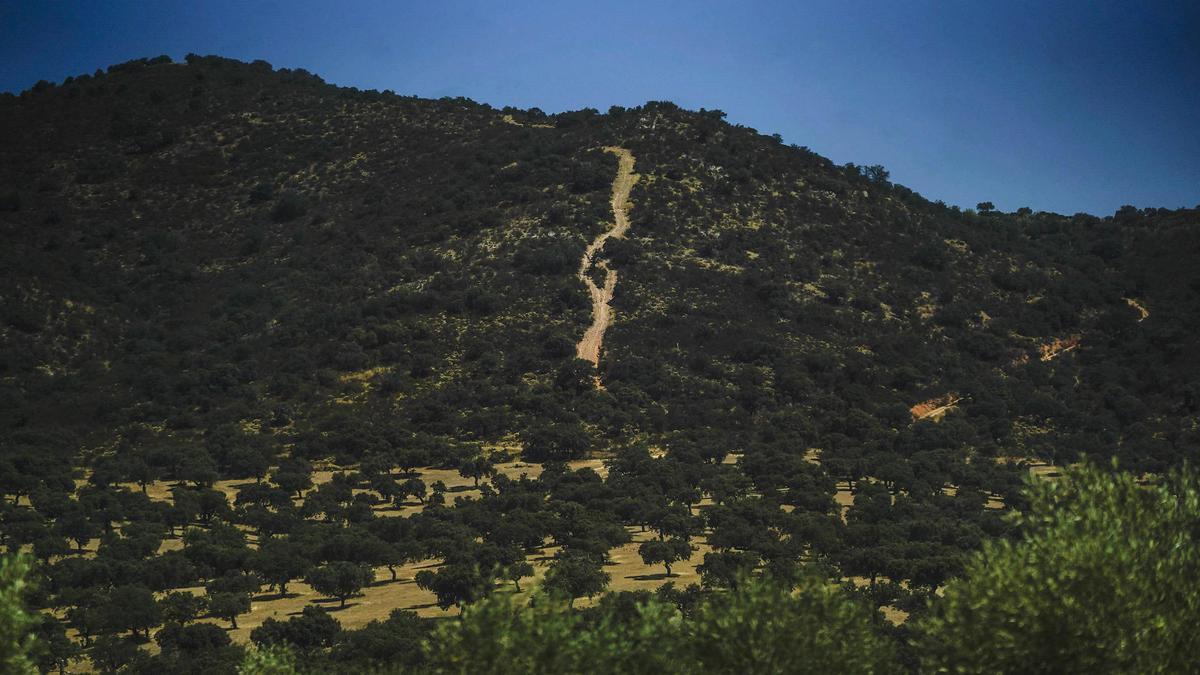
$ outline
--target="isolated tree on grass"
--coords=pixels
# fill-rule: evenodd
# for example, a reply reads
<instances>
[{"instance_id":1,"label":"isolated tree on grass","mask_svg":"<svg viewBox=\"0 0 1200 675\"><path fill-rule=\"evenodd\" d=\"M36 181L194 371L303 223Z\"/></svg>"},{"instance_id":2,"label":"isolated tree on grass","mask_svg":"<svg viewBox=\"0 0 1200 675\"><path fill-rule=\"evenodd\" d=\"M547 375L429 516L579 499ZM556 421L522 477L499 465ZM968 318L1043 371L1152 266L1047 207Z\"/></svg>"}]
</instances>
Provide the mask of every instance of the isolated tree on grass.
<instances>
[{"instance_id":1,"label":"isolated tree on grass","mask_svg":"<svg viewBox=\"0 0 1200 675\"><path fill-rule=\"evenodd\" d=\"M399 484L395 497L398 502L403 501L406 497L411 496L415 497L420 503L424 504L427 493L427 487L424 481L418 478L410 478Z\"/></svg>"},{"instance_id":2,"label":"isolated tree on grass","mask_svg":"<svg viewBox=\"0 0 1200 675\"><path fill-rule=\"evenodd\" d=\"M200 616L207 604L205 598L186 591L175 591L167 594L159 602L162 619L165 624L184 625Z\"/></svg>"},{"instance_id":3,"label":"isolated tree on grass","mask_svg":"<svg viewBox=\"0 0 1200 675\"><path fill-rule=\"evenodd\" d=\"M185 626L171 625L158 632L156 638L161 650L161 655L152 662L157 672L172 673L222 673L235 672L236 665L244 658L244 649L239 645L234 645L227 632L216 625L208 623L198 623ZM147 668L134 668L144 672Z\"/></svg>"},{"instance_id":4,"label":"isolated tree on grass","mask_svg":"<svg viewBox=\"0 0 1200 675\"><path fill-rule=\"evenodd\" d=\"M347 599L355 595L374 580L374 572L369 566L345 561L334 561L310 570L304 580L314 589L326 597L335 598L340 601L340 607L345 607Z\"/></svg>"},{"instance_id":5,"label":"isolated tree on grass","mask_svg":"<svg viewBox=\"0 0 1200 675\"><path fill-rule=\"evenodd\" d=\"M590 438L580 423L542 423L527 430L522 436L524 447L523 457L528 461L539 462L565 461L583 456L590 447Z\"/></svg>"},{"instance_id":6,"label":"isolated tree on grass","mask_svg":"<svg viewBox=\"0 0 1200 675\"><path fill-rule=\"evenodd\" d=\"M237 629L236 616L250 612L252 606L251 597L261 589L261 579L254 575L232 573L213 580L207 586L209 613L213 616L230 621L232 628Z\"/></svg>"},{"instance_id":7,"label":"isolated tree on grass","mask_svg":"<svg viewBox=\"0 0 1200 675\"><path fill-rule=\"evenodd\" d=\"M371 476L368 482L372 490L378 493L383 503L396 502L399 500L399 485L395 479L390 475L385 473L379 473Z\"/></svg>"},{"instance_id":8,"label":"isolated tree on grass","mask_svg":"<svg viewBox=\"0 0 1200 675\"><path fill-rule=\"evenodd\" d=\"M693 552L693 548L685 538L676 537L664 540L652 540L644 542L639 548L639 554L646 565L663 564L665 568L667 577L671 576L671 565L677 562L689 559Z\"/></svg>"},{"instance_id":9,"label":"isolated tree on grass","mask_svg":"<svg viewBox=\"0 0 1200 675\"><path fill-rule=\"evenodd\" d=\"M311 463L301 459L289 458L280 462L279 466L272 474L271 479L276 485L292 494L300 497L304 491L313 485L311 476L313 469Z\"/></svg>"},{"instance_id":10,"label":"isolated tree on grass","mask_svg":"<svg viewBox=\"0 0 1200 675\"><path fill-rule=\"evenodd\" d=\"M524 560L520 560L503 567L502 576L505 580L514 582L515 592L521 592L520 579L534 575L534 568L530 563Z\"/></svg>"},{"instance_id":11,"label":"isolated tree on grass","mask_svg":"<svg viewBox=\"0 0 1200 675\"><path fill-rule=\"evenodd\" d=\"M443 566L436 571L424 570L417 573L415 580L418 587L431 592L436 596L438 606L445 610L454 605L460 607L478 600L486 595L491 585L491 580L482 574L477 565L466 563L452 563Z\"/></svg>"},{"instance_id":12,"label":"isolated tree on grass","mask_svg":"<svg viewBox=\"0 0 1200 675\"><path fill-rule=\"evenodd\" d=\"M559 554L548 569L545 580L545 588L568 599L568 605L572 607L576 598L583 597L591 597L602 592L610 581L610 575L603 570L601 557L587 553L567 550Z\"/></svg>"},{"instance_id":13,"label":"isolated tree on grass","mask_svg":"<svg viewBox=\"0 0 1200 675\"><path fill-rule=\"evenodd\" d=\"M251 597L248 593L229 592L216 592L207 596L208 609L211 616L230 621L232 629L238 629L236 616L250 612L252 605Z\"/></svg>"},{"instance_id":14,"label":"isolated tree on grass","mask_svg":"<svg viewBox=\"0 0 1200 675\"><path fill-rule=\"evenodd\" d=\"M302 577L312 564L302 555L302 546L285 539L272 538L262 542L259 548L250 558L250 567L270 586L276 588L281 595L287 594L287 584L294 579Z\"/></svg>"},{"instance_id":15,"label":"isolated tree on grass","mask_svg":"<svg viewBox=\"0 0 1200 675\"><path fill-rule=\"evenodd\" d=\"M481 455L472 458L462 463L459 469L459 474L464 477L472 478L474 482L474 487L478 488L480 480L485 477L493 476L498 472L490 458Z\"/></svg>"},{"instance_id":16,"label":"isolated tree on grass","mask_svg":"<svg viewBox=\"0 0 1200 675\"><path fill-rule=\"evenodd\" d=\"M56 526L60 534L66 538L76 543L77 551L82 553L87 543L101 534L101 527L91 520L84 509L76 505L66 514L58 519Z\"/></svg>"}]
</instances>

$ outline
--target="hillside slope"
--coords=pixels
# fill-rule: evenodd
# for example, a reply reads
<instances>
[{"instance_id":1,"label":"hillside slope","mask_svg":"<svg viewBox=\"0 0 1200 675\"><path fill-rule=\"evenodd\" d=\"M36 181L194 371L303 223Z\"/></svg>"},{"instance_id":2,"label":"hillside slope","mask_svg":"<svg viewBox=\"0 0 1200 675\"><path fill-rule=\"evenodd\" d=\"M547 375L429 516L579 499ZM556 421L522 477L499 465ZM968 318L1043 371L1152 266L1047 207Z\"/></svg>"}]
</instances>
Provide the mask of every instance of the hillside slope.
<instances>
[{"instance_id":1,"label":"hillside slope","mask_svg":"<svg viewBox=\"0 0 1200 675\"><path fill-rule=\"evenodd\" d=\"M0 99L0 496L0 534L7 549L30 548L43 562L46 607L63 609L76 630L95 629L83 608L104 606L112 589L193 589L257 567L264 541L297 572L343 563L402 571L443 609L489 593L525 560L550 568L545 579L620 561L636 584L666 579L674 562L709 589L734 585L741 571L761 567L786 578L803 562L866 586L872 603L917 612L983 539L1012 534L1001 510L1022 505L1019 487L1030 463L1065 465L1082 453L1116 457L1129 470L1157 472L1197 457L1200 446L1200 210L1122 209L1111 217L963 210L927 200L874 167L844 166L723 119L721 111L685 111L670 103L556 114L489 107L464 99L429 100L329 86L310 73L191 55L184 64L145 59ZM594 320L590 286L612 311L595 356L578 348Z\"/></svg>"},{"instance_id":2,"label":"hillside slope","mask_svg":"<svg viewBox=\"0 0 1200 675\"><path fill-rule=\"evenodd\" d=\"M753 442L753 429L786 429L807 446L876 445L908 427L908 407L952 392L964 400L924 445L1007 454L1137 447L1126 459L1152 466L1178 456L1197 404L1190 334L1196 329L1195 212L1123 211L1113 218L962 212L927 202L877 171L835 166L818 156L723 122L719 112L688 113L668 104L558 115L539 125L506 124L501 112L464 100L430 101L330 87L309 74L207 57L184 64L137 62L0 102L3 149L4 421L8 433L55 428L94 448L138 428L172 444L221 428L274 430L312 448L308 454L351 453L415 432L455 439L496 439L550 419L570 426L583 419L591 440L709 428L729 451ZM635 151L643 179L633 191L633 233L602 250L623 275L602 366L607 394L585 387L571 347L588 323L588 296L571 275L579 253L610 221L605 199L615 162L600 147L617 138ZM1042 362L1040 347L1079 335L1083 346L1068 357ZM1143 322L1131 301L1149 310Z\"/></svg>"}]
</instances>

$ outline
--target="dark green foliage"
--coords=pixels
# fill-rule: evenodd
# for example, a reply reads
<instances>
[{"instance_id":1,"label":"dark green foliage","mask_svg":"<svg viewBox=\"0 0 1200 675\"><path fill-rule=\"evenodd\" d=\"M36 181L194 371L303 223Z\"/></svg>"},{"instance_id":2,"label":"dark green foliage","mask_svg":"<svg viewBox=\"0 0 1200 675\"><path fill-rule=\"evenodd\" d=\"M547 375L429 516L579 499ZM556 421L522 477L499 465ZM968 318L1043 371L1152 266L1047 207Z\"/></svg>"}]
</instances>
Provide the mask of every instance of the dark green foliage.
<instances>
[{"instance_id":1,"label":"dark green foliage","mask_svg":"<svg viewBox=\"0 0 1200 675\"><path fill-rule=\"evenodd\" d=\"M270 214L273 221L277 223L281 223L293 220L305 214L307 210L307 206L305 200L299 195L294 192L286 191L280 194L273 207Z\"/></svg>"},{"instance_id":2,"label":"dark green foliage","mask_svg":"<svg viewBox=\"0 0 1200 675\"><path fill-rule=\"evenodd\" d=\"M158 602L164 623L168 625L173 624L183 625L199 617L206 607L206 598L187 591L176 591L167 594Z\"/></svg>"},{"instance_id":3,"label":"dark green foliage","mask_svg":"<svg viewBox=\"0 0 1200 675\"><path fill-rule=\"evenodd\" d=\"M478 565L462 562L445 565L436 571L422 570L415 575L415 583L420 587L431 592L436 596L438 606L444 609L454 606L462 606L476 601L485 596L490 589L490 578L481 573Z\"/></svg>"},{"instance_id":4,"label":"dark green foliage","mask_svg":"<svg viewBox=\"0 0 1200 675\"><path fill-rule=\"evenodd\" d=\"M639 553L642 559L647 565L660 564L664 566L667 577L671 576L671 565L677 562L688 559L692 555L693 549L685 538L671 538L664 540L653 540L645 542L639 546Z\"/></svg>"},{"instance_id":5,"label":"dark green foliage","mask_svg":"<svg viewBox=\"0 0 1200 675\"><path fill-rule=\"evenodd\" d=\"M425 659L424 642L430 629L429 623L418 618L416 613L394 609L386 620L374 620L357 630L343 632L331 654L331 660L343 667L360 668L367 666L412 669L418 672L422 669Z\"/></svg>"},{"instance_id":6,"label":"dark green foliage","mask_svg":"<svg viewBox=\"0 0 1200 675\"><path fill-rule=\"evenodd\" d=\"M72 641L66 634L65 626L56 618L49 616L41 616L34 633L35 640L33 654L39 669L43 672L64 672L71 664L82 658L82 651L76 642Z\"/></svg>"},{"instance_id":7,"label":"dark green foliage","mask_svg":"<svg viewBox=\"0 0 1200 675\"><path fill-rule=\"evenodd\" d=\"M567 550L558 555L547 571L545 581L545 587L549 592L560 595L568 600L568 605L573 605L575 599L581 597L592 597L602 592L608 586L611 576L603 570L602 563L598 556L587 552Z\"/></svg>"},{"instance_id":8,"label":"dark green foliage","mask_svg":"<svg viewBox=\"0 0 1200 675\"><path fill-rule=\"evenodd\" d=\"M305 575L305 581L317 591L328 597L337 599L343 608L346 603L347 599L356 594L365 586L371 583L374 577L373 570L368 566L361 564L344 561L335 561L314 568Z\"/></svg>"},{"instance_id":9,"label":"dark green foliage","mask_svg":"<svg viewBox=\"0 0 1200 675\"><path fill-rule=\"evenodd\" d=\"M21 206L21 199L20 195L16 190L10 189L0 190L0 212L11 212L18 211Z\"/></svg>"},{"instance_id":10,"label":"dark green foliage","mask_svg":"<svg viewBox=\"0 0 1200 675\"><path fill-rule=\"evenodd\" d=\"M233 629L237 629L237 616L249 612L252 605L250 595L246 593L236 592L212 592L207 597L207 606L211 616L229 621Z\"/></svg>"},{"instance_id":11,"label":"dark green foliage","mask_svg":"<svg viewBox=\"0 0 1200 675\"><path fill-rule=\"evenodd\" d=\"M267 618L262 625L251 632L251 640L259 646L285 645L303 652L317 652L334 644L341 631L340 623L323 608L313 605L307 605L299 615L282 622L273 618Z\"/></svg>"},{"instance_id":12,"label":"dark green foliage","mask_svg":"<svg viewBox=\"0 0 1200 675\"><path fill-rule=\"evenodd\" d=\"M741 590L703 605L692 619L682 622L675 609L653 598L632 603L626 610L621 603L603 603L586 621L551 599L541 598L527 608L516 608L502 595L468 609L461 620L442 625L431 642L430 665L438 672L616 673L711 673L781 672L798 673L893 673L898 666L887 638L875 627L868 609L818 576L801 585L798 593L769 581L755 580L742 585Z\"/></svg>"},{"instance_id":13,"label":"dark green foliage","mask_svg":"<svg viewBox=\"0 0 1200 675\"><path fill-rule=\"evenodd\" d=\"M194 673L198 675L210 673L234 673L244 657L244 650L239 646L233 645L230 638L225 630L212 624L200 623L186 626L171 625L158 632L155 638L162 650L155 667L174 673Z\"/></svg>"},{"instance_id":14,"label":"dark green foliage","mask_svg":"<svg viewBox=\"0 0 1200 675\"><path fill-rule=\"evenodd\" d=\"M564 423L554 423L537 426L527 431L523 436L525 447L525 456L532 461L547 462L559 462L580 457L588 450L590 444L587 434L578 424Z\"/></svg>"},{"instance_id":15,"label":"dark green foliage","mask_svg":"<svg viewBox=\"0 0 1200 675\"><path fill-rule=\"evenodd\" d=\"M250 559L251 568L269 585L276 588L280 594L287 594L287 584L294 579L303 577L311 566L310 562L303 554L302 547L288 540L280 539L271 539L261 543L259 548Z\"/></svg>"},{"instance_id":16,"label":"dark green foliage","mask_svg":"<svg viewBox=\"0 0 1200 675\"><path fill-rule=\"evenodd\" d=\"M152 592L145 587L133 585L125 585L114 588L106 595L102 607L102 624L106 630L115 633L127 630L133 633L141 632L148 639L150 630L161 623L161 611Z\"/></svg>"}]
</instances>

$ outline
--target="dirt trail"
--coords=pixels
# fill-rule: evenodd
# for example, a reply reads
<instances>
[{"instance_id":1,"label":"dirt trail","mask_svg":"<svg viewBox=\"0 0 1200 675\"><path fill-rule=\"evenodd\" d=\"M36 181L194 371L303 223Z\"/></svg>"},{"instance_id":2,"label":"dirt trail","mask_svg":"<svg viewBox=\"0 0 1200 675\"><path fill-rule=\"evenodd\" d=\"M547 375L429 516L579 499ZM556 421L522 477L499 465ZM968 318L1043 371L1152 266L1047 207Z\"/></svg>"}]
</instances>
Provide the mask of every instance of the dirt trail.
<instances>
[{"instance_id":1,"label":"dirt trail","mask_svg":"<svg viewBox=\"0 0 1200 675\"><path fill-rule=\"evenodd\" d=\"M615 222L612 228L598 236L586 249L581 260L578 276L588 289L593 307L593 321L577 345L577 356L598 367L603 336L612 319L611 303L617 281L617 272L609 268L605 261L596 262L596 266L605 272L603 288L599 286L586 274L596 255L609 237L621 238L629 228L628 201L631 190L638 177L633 171L635 161L633 156L627 149L616 147L605 147L604 151L618 155L619 167L613 182L611 204ZM597 385L601 384L597 375Z\"/></svg>"},{"instance_id":2,"label":"dirt trail","mask_svg":"<svg viewBox=\"0 0 1200 675\"><path fill-rule=\"evenodd\" d=\"M1133 298L1125 298L1127 304L1139 313L1139 317L1138 322L1144 321L1145 319L1149 317L1150 313L1146 307L1138 300Z\"/></svg>"}]
</instances>

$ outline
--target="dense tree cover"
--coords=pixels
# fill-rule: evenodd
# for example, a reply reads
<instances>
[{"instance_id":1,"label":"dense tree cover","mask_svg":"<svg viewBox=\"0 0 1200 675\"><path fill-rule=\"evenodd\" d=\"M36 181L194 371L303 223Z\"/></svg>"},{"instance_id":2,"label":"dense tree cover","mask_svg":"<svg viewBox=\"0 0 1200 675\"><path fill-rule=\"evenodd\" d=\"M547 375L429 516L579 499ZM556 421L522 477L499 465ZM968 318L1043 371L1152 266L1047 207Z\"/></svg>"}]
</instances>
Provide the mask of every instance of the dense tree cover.
<instances>
[{"instance_id":1,"label":"dense tree cover","mask_svg":"<svg viewBox=\"0 0 1200 675\"><path fill-rule=\"evenodd\" d=\"M0 407L0 543L33 556L32 606L63 618L38 622L37 667L54 670L82 655L98 667L230 671L244 654L205 625L234 625L252 599L304 579L340 604L411 560L439 560L414 580L444 607L472 607L534 573L529 557L554 545L544 585L568 604L606 589L609 551L648 531L637 551L648 566L698 563L703 587L667 588L650 611L703 617L713 592L770 593L743 583L761 570L790 585L815 568L832 578L859 577L866 606L903 608L919 619L932 592L974 566L971 555L987 539L1028 536L994 506L1025 508L1021 459L1069 463L1081 452L1117 456L1126 468L1161 473L1196 455L1200 390L1197 211L1124 208L1112 217L948 208L891 182L884 167L836 166L811 152L724 122L721 111L688 112L668 103L556 115L331 87L306 72L193 55L183 64L144 59L0 99ZM330 615L307 611L253 637L263 669L286 648L318 654L350 672L395 647L422 663L425 622L403 614L348 632ZM621 274L596 388L573 346L590 319L585 289L574 276L586 241L606 227L613 160L600 147L627 146L637 159L630 235L607 243L600 255ZM498 444L543 467L536 480L497 474ZM420 475L426 466L456 472L479 487L468 498ZM955 401L943 418L915 420L909 408L928 400ZM607 458L607 475L564 464L595 452ZM1134 649L1111 657L1144 664Z\"/></svg>"},{"instance_id":2,"label":"dense tree cover","mask_svg":"<svg viewBox=\"0 0 1200 675\"><path fill-rule=\"evenodd\" d=\"M786 586L767 580L752 580L737 591L705 605L685 621L676 606L661 597L610 596L596 607L579 614L552 597L540 597L527 606L516 606L508 595L495 596L468 609L461 619L442 624L429 642L426 668L434 672L471 673L601 673L888 672L896 663L888 640L871 622L869 609L818 577L810 577L793 592Z\"/></svg>"},{"instance_id":3,"label":"dense tree cover","mask_svg":"<svg viewBox=\"0 0 1200 675\"><path fill-rule=\"evenodd\" d=\"M584 611L571 610L569 595L540 594L525 603L504 592L467 606L461 618L444 620L430 634L430 622L401 611L356 631L344 631L327 611L313 605L286 621L269 619L251 635L261 650L245 655L218 626L189 622L197 610L169 611L166 598L159 603L168 623L154 636L162 652L153 658L141 653L129 638L102 635L90 650L93 663L104 668L132 664L135 671L171 666L174 672L231 672L243 660L252 671L261 659L282 669L274 672L339 672L381 666L403 672L884 672L1187 672L1196 669L1197 577L1200 512L1200 476L1191 468L1146 485L1133 475L1085 463L1057 480L1027 483L1028 511L1013 516L1019 537L991 540L970 558L964 575L946 585L943 595L926 595L929 611L898 629L879 619L866 594L837 586L816 566L801 567L788 579L742 573L732 590L696 598L665 584L657 593L612 593ZM33 658L43 670L62 668L79 655L70 641L25 609L39 592L25 583L29 567L22 558L5 557L0 568L0 647L8 671L33 672ZM142 601L132 595L115 601L128 612ZM136 632L138 619L125 619L123 624Z\"/></svg>"}]
</instances>

